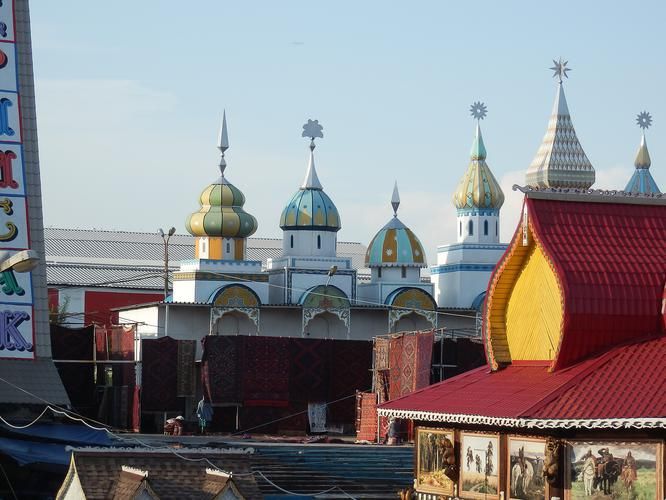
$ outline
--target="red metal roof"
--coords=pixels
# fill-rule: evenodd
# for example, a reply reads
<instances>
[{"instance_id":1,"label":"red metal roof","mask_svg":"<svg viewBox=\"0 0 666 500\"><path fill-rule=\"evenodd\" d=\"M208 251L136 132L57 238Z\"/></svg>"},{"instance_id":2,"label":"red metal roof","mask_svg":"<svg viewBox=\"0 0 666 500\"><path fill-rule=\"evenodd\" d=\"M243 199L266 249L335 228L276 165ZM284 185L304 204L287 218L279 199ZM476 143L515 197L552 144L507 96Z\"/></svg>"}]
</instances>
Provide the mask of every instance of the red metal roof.
<instances>
[{"instance_id":1,"label":"red metal roof","mask_svg":"<svg viewBox=\"0 0 666 500\"><path fill-rule=\"evenodd\" d=\"M487 365L381 405L380 409L448 414L476 415L495 418L550 419L597 419L666 417L666 335L653 340L617 347L606 353L560 370L549 372L548 366L514 363L499 371L491 372Z\"/></svg>"},{"instance_id":2,"label":"red metal roof","mask_svg":"<svg viewBox=\"0 0 666 500\"><path fill-rule=\"evenodd\" d=\"M666 277L666 205L650 205L564 201L528 198L526 202L536 235L554 264L564 291L564 320L562 341L553 369L563 368L609 347L634 339L657 335L662 331L661 303Z\"/></svg>"}]
</instances>

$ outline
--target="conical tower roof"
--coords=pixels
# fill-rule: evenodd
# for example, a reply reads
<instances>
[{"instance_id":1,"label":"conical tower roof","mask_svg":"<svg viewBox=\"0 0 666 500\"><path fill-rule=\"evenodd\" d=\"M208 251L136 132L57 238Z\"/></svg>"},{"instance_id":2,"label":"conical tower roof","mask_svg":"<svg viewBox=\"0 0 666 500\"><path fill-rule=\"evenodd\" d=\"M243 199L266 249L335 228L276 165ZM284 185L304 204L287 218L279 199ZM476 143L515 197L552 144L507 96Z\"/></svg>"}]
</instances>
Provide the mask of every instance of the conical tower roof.
<instances>
[{"instance_id":1,"label":"conical tower roof","mask_svg":"<svg viewBox=\"0 0 666 500\"><path fill-rule=\"evenodd\" d=\"M504 195L499 183L494 176L486 162L486 151L479 123L477 123L475 136L470 155L470 163L456 190L453 195L453 203L458 210L483 209L499 210L504 202Z\"/></svg>"},{"instance_id":2,"label":"conical tower roof","mask_svg":"<svg viewBox=\"0 0 666 500\"><path fill-rule=\"evenodd\" d=\"M526 179L527 185L535 187L568 188L576 188L587 189L595 183L595 172L577 137L569 111L562 83L562 79L570 69L566 67L567 62L555 61L555 76L559 76L560 80L558 84L555 100L547 130L535 157L527 170Z\"/></svg>"},{"instance_id":3,"label":"conical tower roof","mask_svg":"<svg viewBox=\"0 0 666 500\"><path fill-rule=\"evenodd\" d=\"M635 170L625 189L626 192L630 192L636 194L657 194L661 193L649 170L651 165L651 161L644 132L643 132L634 163ZM639 126L645 130L650 126L652 120L648 112L643 112L639 114L637 119Z\"/></svg>"}]
</instances>

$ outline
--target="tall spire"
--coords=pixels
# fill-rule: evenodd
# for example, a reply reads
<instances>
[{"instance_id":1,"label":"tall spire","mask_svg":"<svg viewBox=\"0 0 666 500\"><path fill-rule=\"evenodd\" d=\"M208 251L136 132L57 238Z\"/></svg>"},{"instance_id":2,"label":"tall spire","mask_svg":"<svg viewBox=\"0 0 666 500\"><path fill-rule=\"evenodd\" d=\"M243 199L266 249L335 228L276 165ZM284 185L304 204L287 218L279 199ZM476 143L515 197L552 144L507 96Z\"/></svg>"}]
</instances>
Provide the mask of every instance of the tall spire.
<instances>
[{"instance_id":1,"label":"tall spire","mask_svg":"<svg viewBox=\"0 0 666 500\"><path fill-rule=\"evenodd\" d=\"M499 210L504 203L504 195L499 184L492 173L485 160L487 155L480 127L480 120L484 119L487 113L487 107L481 102L474 102L470 108L470 113L476 121L475 135L470 155L470 161L467 171L461 179L453 196L453 203L459 211L473 211L479 209Z\"/></svg>"},{"instance_id":2,"label":"tall spire","mask_svg":"<svg viewBox=\"0 0 666 500\"><path fill-rule=\"evenodd\" d=\"M651 126L652 118L648 112L644 111L637 115L637 124L642 129L641 142L634 162L635 170L625 189L626 192L645 194L658 194L660 191L649 170L651 164L651 160L648 149L645 136L645 131Z\"/></svg>"},{"instance_id":3,"label":"tall spire","mask_svg":"<svg viewBox=\"0 0 666 500\"><path fill-rule=\"evenodd\" d=\"M314 141L316 137L323 138L323 127L319 124L318 120L311 120L309 118L307 123L303 125L302 137L309 137L311 141L309 146L310 154L308 166L305 177L301 186L301 189L323 189L316 172L314 156L315 143Z\"/></svg>"},{"instance_id":4,"label":"tall spire","mask_svg":"<svg viewBox=\"0 0 666 500\"><path fill-rule=\"evenodd\" d=\"M558 79L556 96L547 130L535 157L527 170L526 181L528 185L536 187L575 188L587 189L595 182L595 172L578 139L571 119L563 87L563 79L568 77L567 72L572 69L566 67L568 62L560 58L551 69L555 72L553 76Z\"/></svg>"},{"instance_id":5,"label":"tall spire","mask_svg":"<svg viewBox=\"0 0 666 500\"><path fill-rule=\"evenodd\" d=\"M222 122L220 128L217 147L220 151L221 155L219 165L220 170L222 178L224 177L224 172L227 165L225 159L225 153L229 146L226 118L226 109L223 112Z\"/></svg>"},{"instance_id":6,"label":"tall spire","mask_svg":"<svg viewBox=\"0 0 666 500\"><path fill-rule=\"evenodd\" d=\"M397 179L395 182L391 200L391 204L394 212L394 217L397 217L397 213L400 203L400 199L398 190Z\"/></svg>"}]
</instances>

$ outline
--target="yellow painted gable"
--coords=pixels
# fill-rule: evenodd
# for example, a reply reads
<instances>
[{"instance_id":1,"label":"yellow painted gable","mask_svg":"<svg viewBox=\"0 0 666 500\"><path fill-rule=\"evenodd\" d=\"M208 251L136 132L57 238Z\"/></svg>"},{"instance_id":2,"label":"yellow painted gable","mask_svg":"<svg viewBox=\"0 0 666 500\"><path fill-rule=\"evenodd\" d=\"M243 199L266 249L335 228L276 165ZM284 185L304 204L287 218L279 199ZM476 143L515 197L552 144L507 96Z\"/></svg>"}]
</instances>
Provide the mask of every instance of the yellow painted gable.
<instances>
[{"instance_id":1,"label":"yellow painted gable","mask_svg":"<svg viewBox=\"0 0 666 500\"><path fill-rule=\"evenodd\" d=\"M561 296L556 277L539 245L534 244L526 260L510 295L506 309L506 334L511 360L553 360L560 341L563 318Z\"/></svg>"},{"instance_id":2,"label":"yellow painted gable","mask_svg":"<svg viewBox=\"0 0 666 500\"><path fill-rule=\"evenodd\" d=\"M498 270L491 283L488 296L485 323L486 340L491 366L496 370L500 364L506 364L515 361L545 361L554 359L561 339L563 322L562 294L558 279L543 249L535 238L530 225L526 235L528 244L524 244L522 229L519 229L512 242L505 258L500 264Z\"/></svg>"}]
</instances>

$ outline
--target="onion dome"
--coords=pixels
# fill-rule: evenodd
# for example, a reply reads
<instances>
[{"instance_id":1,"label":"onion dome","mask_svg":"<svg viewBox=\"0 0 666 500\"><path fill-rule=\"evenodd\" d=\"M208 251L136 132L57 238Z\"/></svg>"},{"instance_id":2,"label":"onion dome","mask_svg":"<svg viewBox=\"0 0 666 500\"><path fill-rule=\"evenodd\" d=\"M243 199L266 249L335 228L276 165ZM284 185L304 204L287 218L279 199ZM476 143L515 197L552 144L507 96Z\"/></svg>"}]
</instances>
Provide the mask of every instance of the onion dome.
<instances>
[{"instance_id":1,"label":"onion dome","mask_svg":"<svg viewBox=\"0 0 666 500\"><path fill-rule=\"evenodd\" d=\"M563 88L562 79L570 69L566 67L567 62L560 60L554 62L555 77L559 77L559 82L556 97L547 129L537 153L527 171L526 178L527 185L534 187L563 188L572 188L587 189L595 183L595 172L577 137L568 108Z\"/></svg>"},{"instance_id":2,"label":"onion dome","mask_svg":"<svg viewBox=\"0 0 666 500\"><path fill-rule=\"evenodd\" d=\"M660 191L649 170L651 165L651 161L645 137L645 133L642 133L641 142L634 161L635 170L625 189L626 192L630 192L636 194L659 194ZM650 127L652 120L650 113L643 112L638 115L637 120L639 126L644 130Z\"/></svg>"},{"instance_id":3,"label":"onion dome","mask_svg":"<svg viewBox=\"0 0 666 500\"><path fill-rule=\"evenodd\" d=\"M300 188L292 197L281 213L280 226L282 230L312 230L336 232L342 229L338 210L328 195L324 192L316 172L314 156L315 145L314 141L315 137L323 137L322 129L317 120L308 120L308 124L304 125L303 137L311 137L309 163L304 180Z\"/></svg>"},{"instance_id":4,"label":"onion dome","mask_svg":"<svg viewBox=\"0 0 666 500\"><path fill-rule=\"evenodd\" d=\"M257 229L258 225L256 219L251 215L244 211L243 206L245 202L245 197L241 191L227 180L224 174L226 167L224 155L229 146L227 134L226 115L223 115L223 120L218 145L221 152L220 167L221 175L216 181L205 188L200 196L201 210L190 215L186 222L186 230L194 236L203 237L246 238L253 234Z\"/></svg>"},{"instance_id":5,"label":"onion dome","mask_svg":"<svg viewBox=\"0 0 666 500\"><path fill-rule=\"evenodd\" d=\"M477 122L475 138L472 146L470 162L467 170L461 179L453 196L453 203L458 210L499 210L504 202L504 195L499 183L494 176L486 162L486 150L484 145L479 123Z\"/></svg>"},{"instance_id":6,"label":"onion dome","mask_svg":"<svg viewBox=\"0 0 666 500\"><path fill-rule=\"evenodd\" d=\"M421 243L414 233L397 218L397 210L400 203L398 191L396 182L391 202L394 210L394 216L374 237L370 243L366 252L365 263L366 267L397 267L401 266L412 267L427 267L426 257Z\"/></svg>"}]
</instances>

